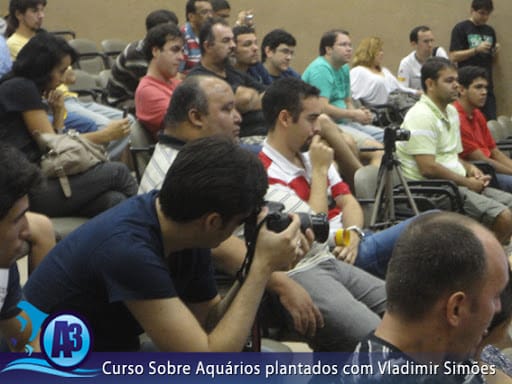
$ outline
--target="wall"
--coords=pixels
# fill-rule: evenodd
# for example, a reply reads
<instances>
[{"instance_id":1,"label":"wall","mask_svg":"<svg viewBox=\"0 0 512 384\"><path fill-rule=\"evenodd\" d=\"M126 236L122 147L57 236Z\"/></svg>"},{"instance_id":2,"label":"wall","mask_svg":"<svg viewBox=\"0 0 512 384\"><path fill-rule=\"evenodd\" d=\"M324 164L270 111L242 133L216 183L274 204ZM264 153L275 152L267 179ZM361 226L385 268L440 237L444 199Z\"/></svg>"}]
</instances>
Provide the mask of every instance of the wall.
<instances>
[{"instance_id":1,"label":"wall","mask_svg":"<svg viewBox=\"0 0 512 384\"><path fill-rule=\"evenodd\" d=\"M426 24L432 28L437 38L437 43L448 49L450 32L455 23L469 16L470 0L317 0L313 1L299 0L230 0L233 15L242 9L255 9L257 28L260 39L271 29L281 27L294 34L298 41L293 67L301 72L317 54L319 37L325 31L335 27L349 30L355 46L361 38L370 35L377 35L383 38L385 43L385 66L395 73L400 59L410 51L408 36L410 29L417 25ZM185 0L48 0L45 25L48 30L65 29L72 29L77 32L78 37L90 38L98 42L105 38L121 38L129 42L143 37L145 33L144 18L150 11L166 7L176 12L181 22L185 21ZM512 15L512 0L494 0L495 10L490 19L490 24L496 29L502 48L500 56L495 67L495 80L499 114L512 114L512 91L508 86L512 79L512 72L507 69L512 68L512 36L507 36L505 27L509 20L506 15ZM0 10L7 10L7 0L0 0Z\"/></svg>"}]
</instances>

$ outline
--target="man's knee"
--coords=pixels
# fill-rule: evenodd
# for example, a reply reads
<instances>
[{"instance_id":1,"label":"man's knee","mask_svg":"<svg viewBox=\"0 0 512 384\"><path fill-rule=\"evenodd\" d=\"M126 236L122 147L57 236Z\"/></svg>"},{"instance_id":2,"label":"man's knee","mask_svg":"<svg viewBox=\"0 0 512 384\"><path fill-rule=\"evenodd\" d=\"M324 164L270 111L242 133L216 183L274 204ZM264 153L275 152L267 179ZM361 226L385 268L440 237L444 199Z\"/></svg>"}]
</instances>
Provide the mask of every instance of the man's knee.
<instances>
[{"instance_id":1,"label":"man's knee","mask_svg":"<svg viewBox=\"0 0 512 384\"><path fill-rule=\"evenodd\" d=\"M496 218L493 224L492 229L499 241L503 244L508 244L512 235L512 211L507 208L500 213Z\"/></svg>"}]
</instances>

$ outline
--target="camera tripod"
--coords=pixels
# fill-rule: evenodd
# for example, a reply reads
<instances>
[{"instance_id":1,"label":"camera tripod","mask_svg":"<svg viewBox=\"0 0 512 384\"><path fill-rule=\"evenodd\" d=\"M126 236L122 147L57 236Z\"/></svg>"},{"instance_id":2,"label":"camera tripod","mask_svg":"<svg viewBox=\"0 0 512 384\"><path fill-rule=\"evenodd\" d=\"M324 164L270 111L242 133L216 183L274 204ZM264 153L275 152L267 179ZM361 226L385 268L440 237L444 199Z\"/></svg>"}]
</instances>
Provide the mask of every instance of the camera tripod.
<instances>
[{"instance_id":1,"label":"camera tripod","mask_svg":"<svg viewBox=\"0 0 512 384\"><path fill-rule=\"evenodd\" d=\"M374 205L371 216L370 227L373 228L377 226L377 219L380 227L380 225L387 226L396 223L396 211L395 202L393 194L393 171L396 173L405 193L408 203L415 215L419 214L417 206L410 191L409 187L404 177L400 168L400 162L396 157L395 137L388 140L386 136L384 142L385 144L384 153L378 173L377 179L378 181Z\"/></svg>"}]
</instances>

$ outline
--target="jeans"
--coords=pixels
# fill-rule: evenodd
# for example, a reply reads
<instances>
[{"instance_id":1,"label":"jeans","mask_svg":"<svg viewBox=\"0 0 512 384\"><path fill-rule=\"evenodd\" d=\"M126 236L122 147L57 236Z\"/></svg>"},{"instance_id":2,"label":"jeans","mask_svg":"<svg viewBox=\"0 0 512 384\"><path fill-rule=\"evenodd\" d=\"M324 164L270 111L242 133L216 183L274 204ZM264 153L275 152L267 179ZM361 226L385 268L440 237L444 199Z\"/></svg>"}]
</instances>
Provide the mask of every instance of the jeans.
<instances>
[{"instance_id":1,"label":"jeans","mask_svg":"<svg viewBox=\"0 0 512 384\"><path fill-rule=\"evenodd\" d=\"M499 189L500 189L507 192L512 193L512 175L497 173L496 172L496 176L499 184Z\"/></svg>"},{"instance_id":2,"label":"jeans","mask_svg":"<svg viewBox=\"0 0 512 384\"><path fill-rule=\"evenodd\" d=\"M127 198L136 194L137 190L137 184L125 164L114 162L101 163L82 173L68 177L72 193L72 197L66 198L61 188L59 180L55 178L47 179L46 184L30 195L31 210L53 217L76 216L92 217L114 206Z\"/></svg>"},{"instance_id":3,"label":"jeans","mask_svg":"<svg viewBox=\"0 0 512 384\"><path fill-rule=\"evenodd\" d=\"M380 278L384 278L386 273L388 263L390 259L396 241L400 235L412 221L416 219L416 217L412 217L382 231L374 233L369 233L360 241L357 259L356 257L355 265Z\"/></svg>"}]
</instances>

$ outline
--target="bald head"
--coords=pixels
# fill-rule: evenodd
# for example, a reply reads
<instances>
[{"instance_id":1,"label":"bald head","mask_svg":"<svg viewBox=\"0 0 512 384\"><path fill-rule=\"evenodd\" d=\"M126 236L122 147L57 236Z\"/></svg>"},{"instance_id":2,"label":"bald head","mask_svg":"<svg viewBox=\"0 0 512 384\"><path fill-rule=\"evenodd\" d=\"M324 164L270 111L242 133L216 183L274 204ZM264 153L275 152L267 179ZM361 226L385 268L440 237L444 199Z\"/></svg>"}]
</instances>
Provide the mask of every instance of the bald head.
<instances>
[{"instance_id":1,"label":"bald head","mask_svg":"<svg viewBox=\"0 0 512 384\"><path fill-rule=\"evenodd\" d=\"M241 118L239 113L235 108L233 91L227 82L216 77L199 75L189 77L178 86L174 92L164 120L164 125L166 133L180 138L186 141L202 137L206 137L214 135L224 135L238 140Z\"/></svg>"},{"instance_id":2,"label":"bald head","mask_svg":"<svg viewBox=\"0 0 512 384\"><path fill-rule=\"evenodd\" d=\"M440 298L448 292L457 290L472 291L485 277L488 271L489 260L494 260L497 255L488 255L488 247L492 249L500 248L499 243L491 232L468 217L450 212L437 212L420 216L402 233L395 246L388 268L386 279L386 287L388 298L388 311L409 320L421 319L430 310Z\"/></svg>"}]
</instances>

